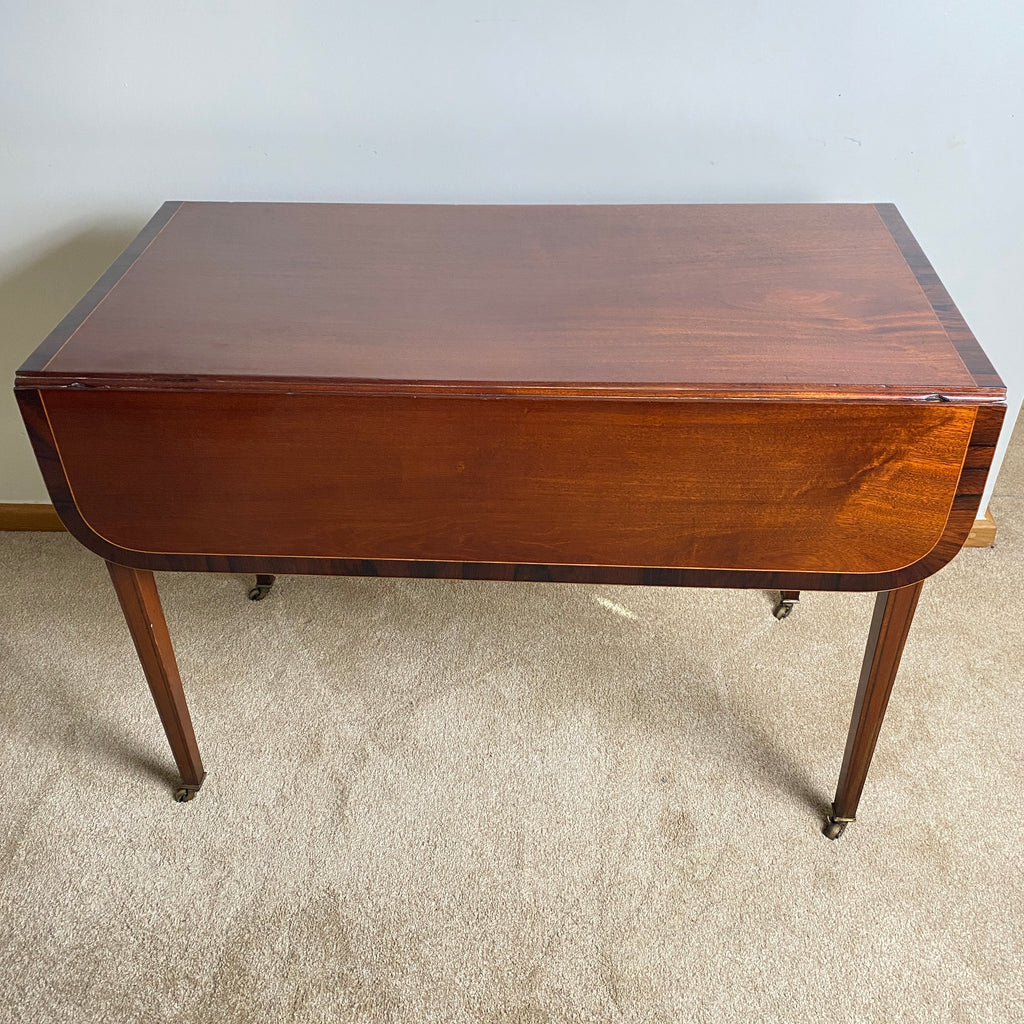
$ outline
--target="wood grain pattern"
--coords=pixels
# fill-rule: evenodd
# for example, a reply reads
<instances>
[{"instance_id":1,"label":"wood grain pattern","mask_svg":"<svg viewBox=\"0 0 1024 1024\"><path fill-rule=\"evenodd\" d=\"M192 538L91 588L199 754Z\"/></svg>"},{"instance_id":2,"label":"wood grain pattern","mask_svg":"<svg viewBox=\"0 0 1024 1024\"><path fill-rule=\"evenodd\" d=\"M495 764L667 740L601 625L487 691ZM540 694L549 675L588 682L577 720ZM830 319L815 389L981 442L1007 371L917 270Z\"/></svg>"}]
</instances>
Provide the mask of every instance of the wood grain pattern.
<instances>
[{"instance_id":1,"label":"wood grain pattern","mask_svg":"<svg viewBox=\"0 0 1024 1024\"><path fill-rule=\"evenodd\" d=\"M62 532L67 529L51 503L0 503L0 531ZM963 547L990 547L994 544L997 532L997 526L990 510L976 520Z\"/></svg>"},{"instance_id":2,"label":"wood grain pattern","mask_svg":"<svg viewBox=\"0 0 1024 1024\"><path fill-rule=\"evenodd\" d=\"M21 372L87 380L144 376L193 385L291 379L560 387L647 386L802 387L842 393L862 387L961 392L976 385L876 209L870 205L490 207L184 203L89 318L41 370L38 357Z\"/></svg>"},{"instance_id":3,"label":"wood grain pattern","mask_svg":"<svg viewBox=\"0 0 1024 1024\"><path fill-rule=\"evenodd\" d=\"M876 208L952 343L978 386L998 390L1003 388L1003 382L975 337L916 239L894 204L877 204Z\"/></svg>"},{"instance_id":4,"label":"wood grain pattern","mask_svg":"<svg viewBox=\"0 0 1024 1024\"><path fill-rule=\"evenodd\" d=\"M141 552L426 561L497 562L846 573L893 572L924 558L944 532L976 415L972 408L920 403L892 408L852 405L618 402L382 398L50 391L42 398L80 514L93 531L115 545Z\"/></svg>"},{"instance_id":5,"label":"wood grain pattern","mask_svg":"<svg viewBox=\"0 0 1024 1024\"><path fill-rule=\"evenodd\" d=\"M359 575L424 578L450 578L670 586L705 586L783 590L879 591L899 588L929 576L957 555L972 528L1005 410L1004 406L978 406L964 467L943 536L923 559L896 572L859 574L759 571L731 569L710 570L624 566L577 566L536 563L510 563L313 557L303 558L260 555L231 556L209 552L192 555L142 553L113 545L92 531L82 519L64 473L39 391L21 388L16 395L44 478L61 520L81 543L109 561L150 570L332 575Z\"/></svg>"}]
</instances>

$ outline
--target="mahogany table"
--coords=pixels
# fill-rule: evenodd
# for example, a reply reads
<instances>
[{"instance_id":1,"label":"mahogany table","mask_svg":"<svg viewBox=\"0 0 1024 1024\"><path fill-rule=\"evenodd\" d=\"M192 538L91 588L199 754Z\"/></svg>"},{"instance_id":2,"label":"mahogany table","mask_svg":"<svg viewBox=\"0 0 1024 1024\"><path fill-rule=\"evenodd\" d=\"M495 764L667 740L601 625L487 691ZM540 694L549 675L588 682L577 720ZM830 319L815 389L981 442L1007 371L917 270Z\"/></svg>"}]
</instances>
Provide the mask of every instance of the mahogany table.
<instances>
[{"instance_id":1,"label":"mahogany table","mask_svg":"<svg viewBox=\"0 0 1024 1024\"><path fill-rule=\"evenodd\" d=\"M105 559L182 778L178 799L194 797L205 777L152 570L257 572L257 598L279 572L757 588L784 591L783 615L800 590L879 591L839 782L825 834L834 839L853 820L921 586L960 549L974 522L1006 404L1002 384L893 205L586 206L417 206L166 203L122 256L19 370L15 391L53 503L72 535Z\"/></svg>"}]
</instances>

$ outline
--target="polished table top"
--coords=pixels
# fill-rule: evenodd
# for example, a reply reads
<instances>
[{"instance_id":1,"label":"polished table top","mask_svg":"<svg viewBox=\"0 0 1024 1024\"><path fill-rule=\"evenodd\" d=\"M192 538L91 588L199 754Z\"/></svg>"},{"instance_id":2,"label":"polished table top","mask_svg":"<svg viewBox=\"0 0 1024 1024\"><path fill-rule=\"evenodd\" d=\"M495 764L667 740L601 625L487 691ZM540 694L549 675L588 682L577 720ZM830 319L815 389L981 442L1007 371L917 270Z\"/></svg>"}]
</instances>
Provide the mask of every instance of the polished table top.
<instances>
[{"instance_id":1,"label":"polished table top","mask_svg":"<svg viewBox=\"0 0 1024 1024\"><path fill-rule=\"evenodd\" d=\"M88 380L142 378L173 385L185 378L197 386L291 378L339 382L470 384L601 390L621 384L631 393L723 388L836 395L876 394L882 388L908 393L978 394L979 381L923 290L897 239L909 237L893 208L864 205L638 206L418 206L168 203L157 217L138 257L52 356L21 371Z\"/></svg>"}]
</instances>

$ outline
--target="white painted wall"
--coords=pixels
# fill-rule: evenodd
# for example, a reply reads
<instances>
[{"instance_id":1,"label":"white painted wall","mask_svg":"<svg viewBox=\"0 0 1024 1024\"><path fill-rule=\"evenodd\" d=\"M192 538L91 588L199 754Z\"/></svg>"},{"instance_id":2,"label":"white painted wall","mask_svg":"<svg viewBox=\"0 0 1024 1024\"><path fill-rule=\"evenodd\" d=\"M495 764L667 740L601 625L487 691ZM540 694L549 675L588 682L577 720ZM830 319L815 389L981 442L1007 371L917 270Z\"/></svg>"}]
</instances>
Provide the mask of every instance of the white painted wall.
<instances>
[{"instance_id":1,"label":"white painted wall","mask_svg":"<svg viewBox=\"0 0 1024 1024\"><path fill-rule=\"evenodd\" d=\"M1024 391L1018 300L1024 277L1024 154L1021 55L1024 50L1024 5L1008 2L768 0L589 0L456 0L313 3L309 0L7 0L0 8L0 368L7 379L164 199L521 202L895 201L1010 388L1012 416ZM12 398L0 394L0 501L47 501Z\"/></svg>"}]
</instances>

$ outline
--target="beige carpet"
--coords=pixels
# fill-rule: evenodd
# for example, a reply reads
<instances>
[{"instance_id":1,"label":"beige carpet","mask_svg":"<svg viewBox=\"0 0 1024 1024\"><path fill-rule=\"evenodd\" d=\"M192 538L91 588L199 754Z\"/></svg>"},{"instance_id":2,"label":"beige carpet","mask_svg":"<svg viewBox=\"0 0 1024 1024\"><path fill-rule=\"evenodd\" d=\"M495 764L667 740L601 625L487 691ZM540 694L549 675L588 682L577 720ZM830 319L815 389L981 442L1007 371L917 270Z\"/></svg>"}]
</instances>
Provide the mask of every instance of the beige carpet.
<instances>
[{"instance_id":1,"label":"beige carpet","mask_svg":"<svg viewBox=\"0 0 1024 1024\"><path fill-rule=\"evenodd\" d=\"M246 601L246 577L161 576L160 583L209 776L201 796L186 806L171 802L172 763L102 564L65 535L0 535L0 850L0 1021L7 1022L459 1022L1024 1021L1024 686L1024 442L1006 465L995 506L998 547L964 552L926 587L857 823L835 844L818 833L836 779L873 598L809 594L788 622L775 622L766 593L412 581L285 578L263 604Z\"/></svg>"}]
</instances>

